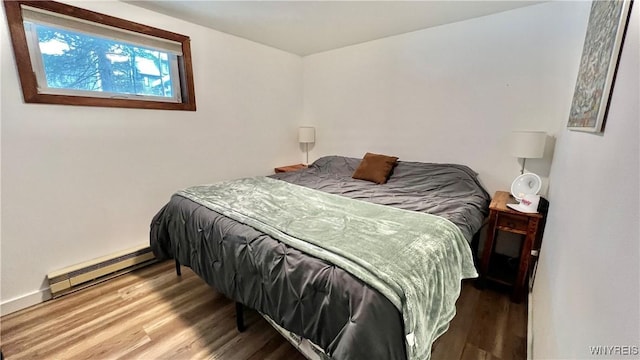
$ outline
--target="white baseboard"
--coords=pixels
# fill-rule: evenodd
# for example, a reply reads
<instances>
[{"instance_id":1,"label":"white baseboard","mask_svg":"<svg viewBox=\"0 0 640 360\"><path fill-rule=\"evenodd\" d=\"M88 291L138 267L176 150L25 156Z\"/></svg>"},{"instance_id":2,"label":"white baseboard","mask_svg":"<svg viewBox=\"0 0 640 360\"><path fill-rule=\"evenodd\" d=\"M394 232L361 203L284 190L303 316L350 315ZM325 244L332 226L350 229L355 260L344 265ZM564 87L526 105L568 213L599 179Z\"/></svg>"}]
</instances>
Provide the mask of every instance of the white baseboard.
<instances>
[{"instance_id":1,"label":"white baseboard","mask_svg":"<svg viewBox=\"0 0 640 360\"><path fill-rule=\"evenodd\" d=\"M4 301L0 304L0 315L3 316L26 308L31 306L36 305L47 300L51 299L51 294L48 288L37 290L15 298Z\"/></svg>"}]
</instances>

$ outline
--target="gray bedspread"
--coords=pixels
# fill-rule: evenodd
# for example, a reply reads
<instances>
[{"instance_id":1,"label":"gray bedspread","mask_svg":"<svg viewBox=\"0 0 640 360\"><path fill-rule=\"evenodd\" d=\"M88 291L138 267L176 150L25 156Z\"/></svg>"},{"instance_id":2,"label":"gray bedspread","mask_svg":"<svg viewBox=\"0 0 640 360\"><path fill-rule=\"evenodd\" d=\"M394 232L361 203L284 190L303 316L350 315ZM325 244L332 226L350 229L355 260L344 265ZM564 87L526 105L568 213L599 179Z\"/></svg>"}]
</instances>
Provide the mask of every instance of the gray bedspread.
<instances>
[{"instance_id":1,"label":"gray bedspread","mask_svg":"<svg viewBox=\"0 0 640 360\"><path fill-rule=\"evenodd\" d=\"M487 214L490 197L480 183L475 172L464 165L409 162L399 161L386 184L379 185L366 181L350 178L362 159L333 156L329 156L318 159L305 170L275 174L270 177L315 189L352 198L409 210L428 213L444 217L459 226L468 242L480 228Z\"/></svg>"},{"instance_id":2,"label":"gray bedspread","mask_svg":"<svg viewBox=\"0 0 640 360\"><path fill-rule=\"evenodd\" d=\"M169 203L158 212L151 223L151 247L158 258L175 258L182 264L190 267L209 284L230 298L265 313L281 326L318 344L334 359L406 359L403 324L401 314L386 297L344 270L329 263L296 250L251 227L235 221L181 196L175 194ZM272 177L317 189L363 200L415 210L424 210L445 217L460 227L468 240L480 227L490 199L470 169L460 166L400 162L386 185L377 185L349 178L360 160L340 157L325 157L317 161L308 169L293 173L276 174Z\"/></svg>"}]
</instances>

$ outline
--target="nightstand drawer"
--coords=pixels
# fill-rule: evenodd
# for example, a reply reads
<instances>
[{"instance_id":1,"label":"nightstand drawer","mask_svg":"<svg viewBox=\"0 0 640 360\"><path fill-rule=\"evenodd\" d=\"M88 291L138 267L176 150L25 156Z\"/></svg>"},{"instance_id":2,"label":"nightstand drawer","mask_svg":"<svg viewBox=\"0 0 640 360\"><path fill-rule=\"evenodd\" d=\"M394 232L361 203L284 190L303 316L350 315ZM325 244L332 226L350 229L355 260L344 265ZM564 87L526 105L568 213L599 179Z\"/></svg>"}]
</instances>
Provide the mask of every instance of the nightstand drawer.
<instances>
[{"instance_id":1,"label":"nightstand drawer","mask_svg":"<svg viewBox=\"0 0 640 360\"><path fill-rule=\"evenodd\" d=\"M522 216L507 214L500 214L498 217L497 225L500 229L508 231L517 232L523 232L526 234L528 227L528 219L526 216Z\"/></svg>"}]
</instances>

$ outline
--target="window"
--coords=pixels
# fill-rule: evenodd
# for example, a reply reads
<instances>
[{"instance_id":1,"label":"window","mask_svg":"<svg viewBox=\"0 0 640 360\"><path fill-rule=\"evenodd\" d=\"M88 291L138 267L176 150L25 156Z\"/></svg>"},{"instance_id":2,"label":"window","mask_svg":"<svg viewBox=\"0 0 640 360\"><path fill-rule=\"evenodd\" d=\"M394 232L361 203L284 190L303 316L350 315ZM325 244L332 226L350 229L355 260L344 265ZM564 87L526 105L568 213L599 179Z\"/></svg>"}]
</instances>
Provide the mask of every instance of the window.
<instances>
[{"instance_id":1,"label":"window","mask_svg":"<svg viewBox=\"0 0 640 360\"><path fill-rule=\"evenodd\" d=\"M4 1L25 102L96 106L182 110L195 110L195 98L191 66L190 45L188 37L52 1Z\"/></svg>"}]
</instances>

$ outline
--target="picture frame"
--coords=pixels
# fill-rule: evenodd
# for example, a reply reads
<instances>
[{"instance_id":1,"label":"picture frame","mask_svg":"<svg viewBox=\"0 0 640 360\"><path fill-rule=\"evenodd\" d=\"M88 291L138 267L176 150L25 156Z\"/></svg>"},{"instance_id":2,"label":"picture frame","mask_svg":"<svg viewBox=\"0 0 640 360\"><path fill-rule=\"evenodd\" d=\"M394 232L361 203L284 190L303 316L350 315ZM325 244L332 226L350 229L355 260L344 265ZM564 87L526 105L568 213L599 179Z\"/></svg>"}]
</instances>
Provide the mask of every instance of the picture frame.
<instances>
[{"instance_id":1,"label":"picture frame","mask_svg":"<svg viewBox=\"0 0 640 360\"><path fill-rule=\"evenodd\" d=\"M598 133L603 132L620 56L633 1L629 0L613 0L611 1L593 1L590 14L575 88L567 127L571 130Z\"/></svg>"}]
</instances>

